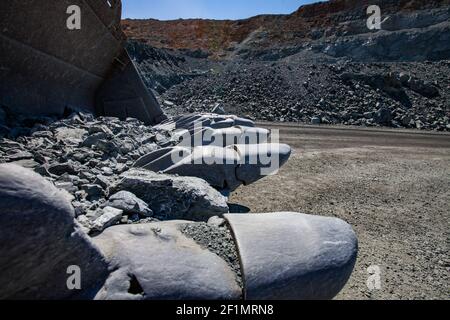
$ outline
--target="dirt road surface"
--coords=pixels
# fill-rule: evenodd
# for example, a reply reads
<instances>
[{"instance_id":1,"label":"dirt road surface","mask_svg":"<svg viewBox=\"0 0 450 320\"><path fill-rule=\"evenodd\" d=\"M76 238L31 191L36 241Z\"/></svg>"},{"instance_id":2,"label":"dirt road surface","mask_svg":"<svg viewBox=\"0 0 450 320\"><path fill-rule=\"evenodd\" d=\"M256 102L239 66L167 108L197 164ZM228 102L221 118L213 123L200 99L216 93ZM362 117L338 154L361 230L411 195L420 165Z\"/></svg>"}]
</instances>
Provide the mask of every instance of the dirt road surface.
<instances>
[{"instance_id":1,"label":"dirt road surface","mask_svg":"<svg viewBox=\"0 0 450 320\"><path fill-rule=\"evenodd\" d=\"M253 185L241 188L231 196L231 202L247 208L252 212L294 211L310 214L339 217L352 225L358 236L360 249L357 264L349 282L337 299L449 299L450 289L449 227L450 223L450 135L403 130L369 129L346 127L322 127L260 123L262 127L280 130L280 141L289 144L294 150L291 160L280 170L278 175L270 176ZM372 272L379 270L380 287L369 289L368 282L377 285L368 269Z\"/></svg>"}]
</instances>

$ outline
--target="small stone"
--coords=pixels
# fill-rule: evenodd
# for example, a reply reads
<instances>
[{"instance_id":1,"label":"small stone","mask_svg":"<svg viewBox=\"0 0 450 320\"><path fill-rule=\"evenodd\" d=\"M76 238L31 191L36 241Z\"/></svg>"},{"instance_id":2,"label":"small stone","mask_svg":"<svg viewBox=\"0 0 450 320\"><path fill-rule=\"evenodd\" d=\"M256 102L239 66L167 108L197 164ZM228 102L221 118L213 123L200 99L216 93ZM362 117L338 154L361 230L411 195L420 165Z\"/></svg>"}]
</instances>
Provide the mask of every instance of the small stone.
<instances>
[{"instance_id":1,"label":"small stone","mask_svg":"<svg viewBox=\"0 0 450 320\"><path fill-rule=\"evenodd\" d=\"M206 221L212 216L228 213L229 209L225 198L205 181L201 179L193 177L180 177L172 175L159 174L145 169L131 169L121 175L121 179L116 185L112 187L113 192L128 191L132 193L147 203L151 208L155 214L155 218L166 219L185 219L199 221Z\"/></svg>"},{"instance_id":2,"label":"small stone","mask_svg":"<svg viewBox=\"0 0 450 320\"><path fill-rule=\"evenodd\" d=\"M105 229L116 224L121 221L123 215L123 211L115 208L110 207L106 207L102 209L103 213L100 217L95 220L92 226L92 230L97 232L101 232Z\"/></svg>"},{"instance_id":3,"label":"small stone","mask_svg":"<svg viewBox=\"0 0 450 320\"><path fill-rule=\"evenodd\" d=\"M214 216L210 218L207 223L208 225L216 227L221 227L225 225L226 224L226 220L225 219L218 216Z\"/></svg>"},{"instance_id":4,"label":"small stone","mask_svg":"<svg viewBox=\"0 0 450 320\"><path fill-rule=\"evenodd\" d=\"M105 153L119 153L119 148L116 143L112 141L100 140L96 143L96 145L97 149L102 151Z\"/></svg>"},{"instance_id":5,"label":"small stone","mask_svg":"<svg viewBox=\"0 0 450 320\"><path fill-rule=\"evenodd\" d=\"M82 203L78 201L73 201L72 204L75 210L75 216L78 217L85 214L86 213L86 209Z\"/></svg>"},{"instance_id":6,"label":"small stone","mask_svg":"<svg viewBox=\"0 0 450 320\"><path fill-rule=\"evenodd\" d=\"M86 216L85 215L81 215L77 217L77 221L80 225L81 226L83 231L87 234L89 234L91 231L92 227L92 223L90 219Z\"/></svg>"},{"instance_id":7,"label":"small stone","mask_svg":"<svg viewBox=\"0 0 450 320\"><path fill-rule=\"evenodd\" d=\"M100 185L102 188L106 190L109 186L110 182L106 177L102 175L99 175L95 178L94 183L95 184Z\"/></svg>"},{"instance_id":8,"label":"small stone","mask_svg":"<svg viewBox=\"0 0 450 320\"><path fill-rule=\"evenodd\" d=\"M101 170L102 171L104 175L109 176L115 175L114 174L114 173L112 169L108 167L102 167Z\"/></svg>"},{"instance_id":9,"label":"small stone","mask_svg":"<svg viewBox=\"0 0 450 320\"><path fill-rule=\"evenodd\" d=\"M92 174L87 171L81 171L79 175L81 179L85 179L91 181L97 178L96 177L96 176ZM97 184L102 185L99 183L94 183Z\"/></svg>"},{"instance_id":10,"label":"small stone","mask_svg":"<svg viewBox=\"0 0 450 320\"><path fill-rule=\"evenodd\" d=\"M72 155L73 160L77 161L81 163L85 163L92 155L87 152L77 152Z\"/></svg>"},{"instance_id":11,"label":"small stone","mask_svg":"<svg viewBox=\"0 0 450 320\"><path fill-rule=\"evenodd\" d=\"M32 159L35 157L30 152L24 151L20 151L11 155L8 155L8 157L11 162L16 161L24 160L28 159Z\"/></svg>"},{"instance_id":12,"label":"small stone","mask_svg":"<svg viewBox=\"0 0 450 320\"><path fill-rule=\"evenodd\" d=\"M48 170L48 165L41 165L34 168L34 171L42 176L46 177L50 177L52 176L50 172Z\"/></svg>"},{"instance_id":13,"label":"small stone","mask_svg":"<svg viewBox=\"0 0 450 320\"><path fill-rule=\"evenodd\" d=\"M92 135L98 133L107 134L105 135L113 136L113 132L107 127L103 125L96 125L98 126L93 126L89 128L89 134Z\"/></svg>"},{"instance_id":14,"label":"small stone","mask_svg":"<svg viewBox=\"0 0 450 320\"><path fill-rule=\"evenodd\" d=\"M128 143L122 143L119 148L120 154L124 154L125 155L133 151L135 148L132 144Z\"/></svg>"},{"instance_id":15,"label":"small stone","mask_svg":"<svg viewBox=\"0 0 450 320\"><path fill-rule=\"evenodd\" d=\"M130 216L129 217L129 221L127 222L131 223L134 223L140 221L140 218L139 214L134 214Z\"/></svg>"},{"instance_id":16,"label":"small stone","mask_svg":"<svg viewBox=\"0 0 450 320\"><path fill-rule=\"evenodd\" d=\"M221 115L225 115L226 113L223 107L220 103L217 103L214 107L212 111L212 113Z\"/></svg>"},{"instance_id":17,"label":"small stone","mask_svg":"<svg viewBox=\"0 0 450 320\"><path fill-rule=\"evenodd\" d=\"M37 152L34 155L34 160L38 163L42 165L42 164L46 164L47 163L47 159L41 154Z\"/></svg>"},{"instance_id":18,"label":"small stone","mask_svg":"<svg viewBox=\"0 0 450 320\"><path fill-rule=\"evenodd\" d=\"M5 125L6 123L7 116L5 110L4 112L3 108L0 107L0 125Z\"/></svg>"},{"instance_id":19,"label":"small stone","mask_svg":"<svg viewBox=\"0 0 450 320\"><path fill-rule=\"evenodd\" d=\"M97 166L100 162L100 161L96 159L92 159L88 162L88 166L92 168L98 167Z\"/></svg>"},{"instance_id":20,"label":"small stone","mask_svg":"<svg viewBox=\"0 0 450 320\"><path fill-rule=\"evenodd\" d=\"M128 216L123 216L120 222L122 224L128 224L129 220Z\"/></svg>"},{"instance_id":21,"label":"small stone","mask_svg":"<svg viewBox=\"0 0 450 320\"><path fill-rule=\"evenodd\" d=\"M97 144L100 140L105 139L107 139L107 134L101 132L99 133L98 133L91 135L84 140L82 144L82 146L90 148L91 147Z\"/></svg>"},{"instance_id":22,"label":"small stone","mask_svg":"<svg viewBox=\"0 0 450 320\"><path fill-rule=\"evenodd\" d=\"M321 123L321 119L317 117L313 117L312 119L311 117L311 124L316 125L322 124Z\"/></svg>"},{"instance_id":23,"label":"small stone","mask_svg":"<svg viewBox=\"0 0 450 320\"><path fill-rule=\"evenodd\" d=\"M116 160L117 160L118 164L125 164L128 160L127 158L123 156L118 156Z\"/></svg>"},{"instance_id":24,"label":"small stone","mask_svg":"<svg viewBox=\"0 0 450 320\"><path fill-rule=\"evenodd\" d=\"M412 120L411 116L406 115L401 118L401 122L403 125L404 126L409 126L409 124L410 124Z\"/></svg>"}]
</instances>

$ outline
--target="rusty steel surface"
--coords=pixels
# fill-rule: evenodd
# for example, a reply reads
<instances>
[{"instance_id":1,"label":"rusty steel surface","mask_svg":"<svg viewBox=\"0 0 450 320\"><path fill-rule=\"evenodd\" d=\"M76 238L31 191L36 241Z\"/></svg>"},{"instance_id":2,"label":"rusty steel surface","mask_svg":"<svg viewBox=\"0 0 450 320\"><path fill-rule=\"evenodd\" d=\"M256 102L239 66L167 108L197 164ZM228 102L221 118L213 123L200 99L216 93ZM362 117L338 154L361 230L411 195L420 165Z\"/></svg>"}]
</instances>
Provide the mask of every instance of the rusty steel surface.
<instances>
[{"instance_id":1,"label":"rusty steel surface","mask_svg":"<svg viewBox=\"0 0 450 320\"><path fill-rule=\"evenodd\" d=\"M10 0L0 2L0 104L15 113L35 115L63 115L66 110L82 110L104 115L127 117L132 116L150 124L157 123L165 117L152 93L146 89L133 63L124 49L126 38L120 27L121 13L121 0ZM81 11L81 30L70 30L67 26L67 8L72 5L78 5Z\"/></svg>"}]
</instances>

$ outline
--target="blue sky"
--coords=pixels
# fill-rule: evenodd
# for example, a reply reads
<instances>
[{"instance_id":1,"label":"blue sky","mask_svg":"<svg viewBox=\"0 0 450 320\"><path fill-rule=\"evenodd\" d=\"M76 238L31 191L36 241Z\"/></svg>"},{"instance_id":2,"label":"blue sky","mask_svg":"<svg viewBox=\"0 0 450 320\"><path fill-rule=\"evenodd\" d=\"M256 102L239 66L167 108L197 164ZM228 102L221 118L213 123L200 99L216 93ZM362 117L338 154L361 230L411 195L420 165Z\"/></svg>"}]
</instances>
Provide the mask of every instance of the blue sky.
<instances>
[{"instance_id":1,"label":"blue sky","mask_svg":"<svg viewBox=\"0 0 450 320\"><path fill-rule=\"evenodd\" d=\"M163 20L171 20L181 18L187 19L192 18L225 19L241 19L246 18L260 14L272 14L291 13L304 4L318 2L313 0L122 0L123 6L123 18L133 18L137 19L148 18L153 18Z\"/></svg>"}]
</instances>

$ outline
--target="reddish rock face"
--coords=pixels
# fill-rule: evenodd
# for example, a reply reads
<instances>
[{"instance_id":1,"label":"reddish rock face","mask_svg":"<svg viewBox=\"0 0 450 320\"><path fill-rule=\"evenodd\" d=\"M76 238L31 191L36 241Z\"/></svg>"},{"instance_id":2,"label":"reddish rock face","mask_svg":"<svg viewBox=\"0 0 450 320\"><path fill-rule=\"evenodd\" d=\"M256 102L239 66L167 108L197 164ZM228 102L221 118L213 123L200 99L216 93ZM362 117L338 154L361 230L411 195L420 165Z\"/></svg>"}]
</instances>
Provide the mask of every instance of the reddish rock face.
<instances>
[{"instance_id":1,"label":"reddish rock face","mask_svg":"<svg viewBox=\"0 0 450 320\"><path fill-rule=\"evenodd\" d=\"M228 50L232 50L235 46L248 39L254 41L257 36L257 45L262 48L268 47L278 44L297 44L313 38L318 34L325 34L326 36L339 35L344 32L358 34L362 30L351 30L344 22L366 18L366 9L369 5L378 4L382 9L383 14L387 14L425 9L431 9L450 5L450 0L436 0L432 1L410 0L333 0L331 1L303 6L295 12L289 15L263 15L243 20L232 21L228 20L204 20L198 19L162 21L152 19L146 20L133 20L127 19L122 21L123 29L129 38L140 40L154 47L176 49L205 50L214 55L221 55Z\"/></svg>"}]
</instances>

